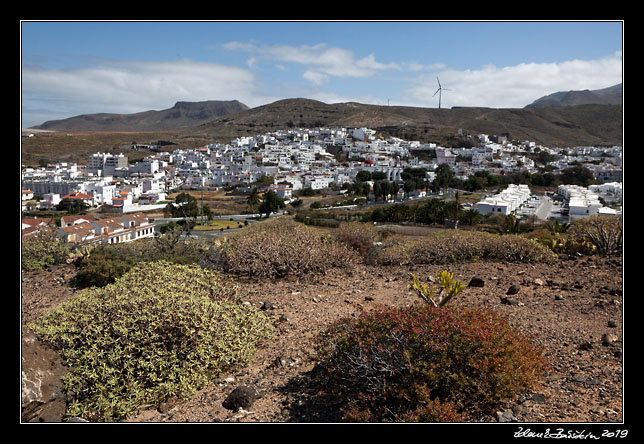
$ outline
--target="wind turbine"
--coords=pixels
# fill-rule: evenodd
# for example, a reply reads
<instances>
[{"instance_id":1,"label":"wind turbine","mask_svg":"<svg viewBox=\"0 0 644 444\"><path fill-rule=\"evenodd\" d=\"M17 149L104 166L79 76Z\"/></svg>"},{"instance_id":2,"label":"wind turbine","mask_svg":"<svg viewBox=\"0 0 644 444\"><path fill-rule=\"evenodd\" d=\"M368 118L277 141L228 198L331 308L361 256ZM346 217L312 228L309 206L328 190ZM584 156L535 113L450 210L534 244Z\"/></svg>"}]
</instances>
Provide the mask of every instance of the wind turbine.
<instances>
[{"instance_id":1,"label":"wind turbine","mask_svg":"<svg viewBox=\"0 0 644 444\"><path fill-rule=\"evenodd\" d=\"M451 90L446 88L442 88L438 76L437 78L438 84L439 86L437 90L433 96L431 97L434 97L438 92L439 96L439 109L441 108L441 104L442 90L451 91Z\"/></svg>"}]
</instances>

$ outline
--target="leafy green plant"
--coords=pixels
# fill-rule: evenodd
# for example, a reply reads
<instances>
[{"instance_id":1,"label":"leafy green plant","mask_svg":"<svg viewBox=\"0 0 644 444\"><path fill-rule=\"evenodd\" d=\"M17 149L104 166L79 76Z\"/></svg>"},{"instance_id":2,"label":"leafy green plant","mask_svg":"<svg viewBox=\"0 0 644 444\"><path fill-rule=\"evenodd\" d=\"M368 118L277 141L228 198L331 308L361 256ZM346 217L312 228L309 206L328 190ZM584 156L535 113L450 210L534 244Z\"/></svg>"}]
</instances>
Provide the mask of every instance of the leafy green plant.
<instances>
[{"instance_id":1,"label":"leafy green plant","mask_svg":"<svg viewBox=\"0 0 644 444\"><path fill-rule=\"evenodd\" d=\"M183 238L184 229L180 226L176 226L159 237L153 239L147 238L125 243L99 245L91 250L91 254L83 255L76 275L72 280L72 284L80 289L92 286L102 286L112 283L135 265L140 263L157 261L161 260L181 264L198 263L203 253L201 244L196 241Z\"/></svg>"},{"instance_id":2,"label":"leafy green plant","mask_svg":"<svg viewBox=\"0 0 644 444\"><path fill-rule=\"evenodd\" d=\"M80 246L74 249L69 253L65 263L72 263L76 265L80 264L90 256L92 251L96 247L90 244L86 245Z\"/></svg>"},{"instance_id":3,"label":"leafy green plant","mask_svg":"<svg viewBox=\"0 0 644 444\"><path fill-rule=\"evenodd\" d=\"M386 308L363 313L360 317L343 319L330 326L318 339L316 346L318 362L316 374L318 381L323 388L322 393L344 400L343 418L348 421L426 421L430 422L451 421L476 421L489 415L513 397L534 387L547 370L543 349L534 343L532 338L521 333L498 314L488 309L417 304L406 308Z\"/></svg>"},{"instance_id":4,"label":"leafy green plant","mask_svg":"<svg viewBox=\"0 0 644 444\"><path fill-rule=\"evenodd\" d=\"M76 416L95 421L110 421L123 419L145 404L159 405L171 398L184 399L205 386L223 372L244 366L251 360L261 340L271 335L272 327L269 320L261 311L241 303L240 289L217 272L204 270L197 266L156 262L138 264L112 284L83 292L40 318L30 326L41 340L59 352L70 372L62 379L68 401L66 417Z\"/></svg>"},{"instance_id":5,"label":"leafy green plant","mask_svg":"<svg viewBox=\"0 0 644 444\"><path fill-rule=\"evenodd\" d=\"M70 251L69 245L59 240L56 236L54 232L38 234L28 238L22 239L21 252L21 268L26 271L38 270L44 268L45 266L65 263Z\"/></svg>"},{"instance_id":6,"label":"leafy green plant","mask_svg":"<svg viewBox=\"0 0 644 444\"><path fill-rule=\"evenodd\" d=\"M446 271L438 271L436 278L439 284L438 294L432 287L428 287L427 284L422 284L414 274L410 273L412 280L409 286L413 290L424 300L432 303L434 307L444 306L449 300L461 292L464 287L459 280L455 280L453 274ZM446 295L443 295L443 291L445 291Z\"/></svg>"}]
</instances>

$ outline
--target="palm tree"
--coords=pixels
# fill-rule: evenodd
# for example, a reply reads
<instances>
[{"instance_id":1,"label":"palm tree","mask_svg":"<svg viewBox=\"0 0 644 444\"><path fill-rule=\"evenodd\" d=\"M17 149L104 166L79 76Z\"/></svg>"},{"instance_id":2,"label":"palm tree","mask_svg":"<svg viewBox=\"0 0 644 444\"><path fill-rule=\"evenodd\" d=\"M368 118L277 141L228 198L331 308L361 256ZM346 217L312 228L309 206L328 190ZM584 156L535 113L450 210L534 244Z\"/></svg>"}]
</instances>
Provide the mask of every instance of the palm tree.
<instances>
[{"instance_id":1,"label":"palm tree","mask_svg":"<svg viewBox=\"0 0 644 444\"><path fill-rule=\"evenodd\" d=\"M248 198L247 199L247 204L250 206L255 207L259 205L260 201L257 188L253 188Z\"/></svg>"},{"instance_id":2,"label":"palm tree","mask_svg":"<svg viewBox=\"0 0 644 444\"><path fill-rule=\"evenodd\" d=\"M468 208L461 212L460 217L465 224L470 225L474 225L480 221L482 217L480 212L473 208Z\"/></svg>"},{"instance_id":3,"label":"palm tree","mask_svg":"<svg viewBox=\"0 0 644 444\"><path fill-rule=\"evenodd\" d=\"M555 220L551 220L547 222L546 226L551 233L554 234L560 233L564 233L568 230L571 225L570 223L560 223L559 221Z\"/></svg>"}]
</instances>

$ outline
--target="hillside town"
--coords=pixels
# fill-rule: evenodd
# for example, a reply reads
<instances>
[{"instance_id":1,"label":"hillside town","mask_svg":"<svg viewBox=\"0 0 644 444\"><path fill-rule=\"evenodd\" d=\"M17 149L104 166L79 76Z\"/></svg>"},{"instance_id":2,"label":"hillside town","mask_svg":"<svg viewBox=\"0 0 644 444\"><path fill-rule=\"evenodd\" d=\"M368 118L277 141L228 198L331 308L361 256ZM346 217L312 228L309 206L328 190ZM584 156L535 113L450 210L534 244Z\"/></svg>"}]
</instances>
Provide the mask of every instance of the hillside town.
<instances>
[{"instance_id":1,"label":"hillside town","mask_svg":"<svg viewBox=\"0 0 644 444\"><path fill-rule=\"evenodd\" d=\"M532 174L539 172L534 158L545 160L539 166L554 174L578 164L590 169L597 184L586 188L575 185L560 185L557 194L570 218L594 215L620 215L622 188L622 146L561 148L545 147L528 141L519 144L508 142L507 137L482 134L465 136L459 129L459 138L468 142L456 148L391 137L381 138L370 128L314 128L281 130L251 137L239 137L227 144L215 143L195 148L164 151L158 146L138 146L133 148L150 150L154 153L131 165L124 154L94 153L85 166L62 162L39 168L22 168L22 210L52 210L65 199L79 200L89 207L109 206L110 211L124 213L119 223L128 228L127 215L166 207L168 193L173 190L236 187L248 190L266 175L272 179L270 187L281 199L290 200L296 192L306 189L317 190L340 189L356 182L359 172L377 173L388 181L400 182L405 169L424 169L425 183L431 184L440 165L447 165L457 179L465 180L479 172L502 176L526 172ZM527 185L513 185L494 195L489 194L474 207L482 214L517 214L533 195ZM432 190L425 187L391 196L391 201L403 201L427 196ZM100 236L102 229L93 221L82 221L88 230ZM614 203L610 209L599 202L600 196ZM61 231L62 238L71 235Z\"/></svg>"}]
</instances>

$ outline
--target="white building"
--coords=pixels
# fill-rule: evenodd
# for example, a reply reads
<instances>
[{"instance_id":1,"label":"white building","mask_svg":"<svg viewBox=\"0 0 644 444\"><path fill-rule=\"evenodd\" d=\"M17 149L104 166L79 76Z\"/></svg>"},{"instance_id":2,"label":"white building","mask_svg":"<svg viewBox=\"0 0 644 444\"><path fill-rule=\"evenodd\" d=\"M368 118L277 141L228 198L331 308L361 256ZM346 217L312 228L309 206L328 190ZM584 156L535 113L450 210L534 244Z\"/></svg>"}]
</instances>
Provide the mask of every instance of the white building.
<instances>
[{"instance_id":1,"label":"white building","mask_svg":"<svg viewBox=\"0 0 644 444\"><path fill-rule=\"evenodd\" d=\"M158 159L147 158L138 162L130 168L130 173L153 174L159 171L160 166Z\"/></svg>"},{"instance_id":2,"label":"white building","mask_svg":"<svg viewBox=\"0 0 644 444\"><path fill-rule=\"evenodd\" d=\"M621 201L622 197L622 182L609 182L603 184L595 185L591 185L587 188L592 191L598 194L605 194L610 196L619 201Z\"/></svg>"},{"instance_id":3,"label":"white building","mask_svg":"<svg viewBox=\"0 0 644 444\"><path fill-rule=\"evenodd\" d=\"M305 188L309 186L312 190L323 189L328 188L329 184L333 181L333 177L327 176L314 176L308 175L304 177L304 181Z\"/></svg>"},{"instance_id":4,"label":"white building","mask_svg":"<svg viewBox=\"0 0 644 444\"><path fill-rule=\"evenodd\" d=\"M599 199L599 195L594 192L602 186L585 188L577 185L560 185L557 192L567 201L569 210L569 216L570 220L598 215L605 216L613 216L619 214L614 210L603 206Z\"/></svg>"},{"instance_id":5,"label":"white building","mask_svg":"<svg viewBox=\"0 0 644 444\"><path fill-rule=\"evenodd\" d=\"M112 175L116 173L116 169L128 169L128 158L121 153L117 155L106 153L96 153L91 155L87 168L92 171L99 172L103 175Z\"/></svg>"},{"instance_id":6,"label":"white building","mask_svg":"<svg viewBox=\"0 0 644 444\"><path fill-rule=\"evenodd\" d=\"M39 203L39 209L44 210L50 210L56 207L60 203L61 199L60 194L51 193L47 193L43 195L43 199Z\"/></svg>"},{"instance_id":7,"label":"white building","mask_svg":"<svg viewBox=\"0 0 644 444\"><path fill-rule=\"evenodd\" d=\"M447 148L438 147L436 150L436 162L438 165L442 164L446 164L451 167L455 166L457 156L454 154Z\"/></svg>"},{"instance_id":8,"label":"white building","mask_svg":"<svg viewBox=\"0 0 644 444\"><path fill-rule=\"evenodd\" d=\"M528 185L518 185L510 184L507 188L500 193L494 196L488 197L480 201L475 205L475 209L480 213L484 215L491 214L499 214L508 215L514 212L525 202L529 199L531 194Z\"/></svg>"}]
</instances>

